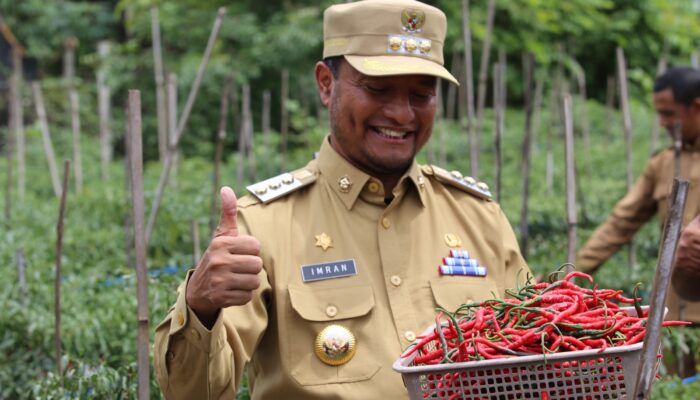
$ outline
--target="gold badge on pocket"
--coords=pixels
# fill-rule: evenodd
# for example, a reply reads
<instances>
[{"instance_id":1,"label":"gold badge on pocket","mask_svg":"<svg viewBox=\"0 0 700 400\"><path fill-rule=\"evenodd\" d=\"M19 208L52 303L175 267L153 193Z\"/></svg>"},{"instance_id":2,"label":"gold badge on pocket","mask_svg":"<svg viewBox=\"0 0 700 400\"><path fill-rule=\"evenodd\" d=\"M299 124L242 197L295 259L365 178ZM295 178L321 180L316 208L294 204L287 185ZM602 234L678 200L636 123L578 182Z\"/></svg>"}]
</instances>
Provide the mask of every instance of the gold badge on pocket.
<instances>
[{"instance_id":1,"label":"gold badge on pocket","mask_svg":"<svg viewBox=\"0 0 700 400\"><path fill-rule=\"evenodd\" d=\"M356 349L356 340L354 335L346 328L340 325L330 325L325 328L317 335L314 348L315 353L320 360L326 364L334 366L345 364L354 356Z\"/></svg>"}]
</instances>

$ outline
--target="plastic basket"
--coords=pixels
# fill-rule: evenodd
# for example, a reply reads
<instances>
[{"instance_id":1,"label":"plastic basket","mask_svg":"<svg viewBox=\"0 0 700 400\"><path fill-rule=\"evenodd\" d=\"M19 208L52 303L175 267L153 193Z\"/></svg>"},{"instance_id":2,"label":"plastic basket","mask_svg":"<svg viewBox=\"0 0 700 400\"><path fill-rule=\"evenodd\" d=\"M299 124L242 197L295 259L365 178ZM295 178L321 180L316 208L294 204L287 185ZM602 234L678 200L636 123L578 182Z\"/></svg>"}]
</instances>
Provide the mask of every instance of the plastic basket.
<instances>
[{"instance_id":1,"label":"plastic basket","mask_svg":"<svg viewBox=\"0 0 700 400\"><path fill-rule=\"evenodd\" d=\"M633 345L608 348L602 351L596 349L539 355L426 366L411 366L417 353L405 358L399 358L393 365L394 370L401 373L411 399L462 399L487 400L554 399L570 400L607 399L622 399L633 396L643 343ZM628 314L636 315L635 309L623 308ZM428 334L434 329L433 325L422 334Z\"/></svg>"}]
</instances>

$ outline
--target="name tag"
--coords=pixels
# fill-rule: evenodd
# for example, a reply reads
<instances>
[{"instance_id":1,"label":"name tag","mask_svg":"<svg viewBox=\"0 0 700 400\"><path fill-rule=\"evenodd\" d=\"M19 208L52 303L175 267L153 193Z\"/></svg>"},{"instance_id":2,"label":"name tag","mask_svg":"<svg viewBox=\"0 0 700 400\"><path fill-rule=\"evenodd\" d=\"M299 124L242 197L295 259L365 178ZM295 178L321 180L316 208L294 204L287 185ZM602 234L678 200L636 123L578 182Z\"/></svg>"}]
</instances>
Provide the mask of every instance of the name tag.
<instances>
[{"instance_id":1,"label":"name tag","mask_svg":"<svg viewBox=\"0 0 700 400\"><path fill-rule=\"evenodd\" d=\"M346 260L342 260L316 264L305 265L301 266L303 282L307 282L328 279L338 278L357 275L356 267L354 259L350 259Z\"/></svg>"}]
</instances>

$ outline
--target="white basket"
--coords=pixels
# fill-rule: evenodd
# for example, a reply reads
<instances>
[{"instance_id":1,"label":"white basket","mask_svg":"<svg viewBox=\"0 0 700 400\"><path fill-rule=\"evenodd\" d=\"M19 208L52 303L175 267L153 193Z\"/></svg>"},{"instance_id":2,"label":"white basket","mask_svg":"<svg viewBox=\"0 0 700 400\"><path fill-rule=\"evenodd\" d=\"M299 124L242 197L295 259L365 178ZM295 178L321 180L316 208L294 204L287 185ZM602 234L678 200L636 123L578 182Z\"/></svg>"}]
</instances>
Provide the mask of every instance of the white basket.
<instances>
[{"instance_id":1,"label":"white basket","mask_svg":"<svg viewBox=\"0 0 700 400\"><path fill-rule=\"evenodd\" d=\"M417 352L408 357L397 359L393 365L394 370L401 373L411 399L515 400L548 398L554 400L622 399L633 396L643 343L631 345L606 348L602 351L597 349L508 358L422 366L411 366ZM627 313L636 314L634 309L623 308ZM422 334L429 334L434 328L434 324Z\"/></svg>"}]
</instances>

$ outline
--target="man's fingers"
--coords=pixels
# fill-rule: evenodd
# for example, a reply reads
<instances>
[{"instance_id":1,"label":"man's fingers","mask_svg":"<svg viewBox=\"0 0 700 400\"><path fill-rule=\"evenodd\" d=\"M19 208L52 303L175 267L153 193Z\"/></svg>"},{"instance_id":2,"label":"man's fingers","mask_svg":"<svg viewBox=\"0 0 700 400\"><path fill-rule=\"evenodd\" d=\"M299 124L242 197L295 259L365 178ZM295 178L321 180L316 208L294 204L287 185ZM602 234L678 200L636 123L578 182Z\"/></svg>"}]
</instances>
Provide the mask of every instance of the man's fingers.
<instances>
[{"instance_id":1,"label":"man's fingers","mask_svg":"<svg viewBox=\"0 0 700 400\"><path fill-rule=\"evenodd\" d=\"M215 250L224 249L231 254L260 255L260 244L258 240L251 236L247 236L242 236L235 237L225 236L220 236L213 239L210 245L210 249Z\"/></svg>"},{"instance_id":2,"label":"man's fingers","mask_svg":"<svg viewBox=\"0 0 700 400\"><path fill-rule=\"evenodd\" d=\"M220 222L216 232L215 236L238 236L237 215L237 199L233 190L227 186L222 187L220 192L221 200L221 211Z\"/></svg>"}]
</instances>

